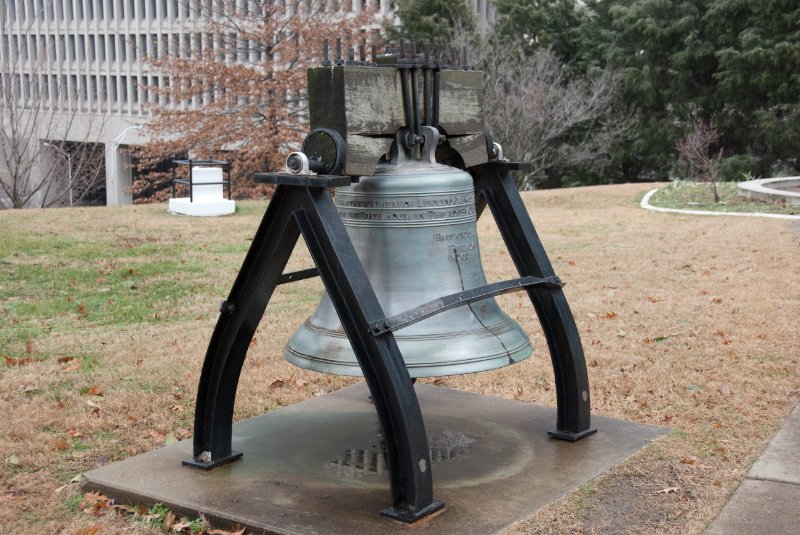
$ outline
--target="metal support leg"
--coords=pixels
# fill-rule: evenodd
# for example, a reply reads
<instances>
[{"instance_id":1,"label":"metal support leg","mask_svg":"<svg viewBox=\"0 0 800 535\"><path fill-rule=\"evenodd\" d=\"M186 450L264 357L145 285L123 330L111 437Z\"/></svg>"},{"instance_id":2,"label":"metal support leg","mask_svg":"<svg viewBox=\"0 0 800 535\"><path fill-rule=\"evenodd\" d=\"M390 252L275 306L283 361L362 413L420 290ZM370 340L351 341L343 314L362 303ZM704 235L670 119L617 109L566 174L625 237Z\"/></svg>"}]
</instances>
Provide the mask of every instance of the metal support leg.
<instances>
[{"instance_id":1,"label":"metal support leg","mask_svg":"<svg viewBox=\"0 0 800 535\"><path fill-rule=\"evenodd\" d=\"M221 305L221 313L209 345L201 374L196 403L193 459L183 462L187 465L207 469L235 460L243 454L231 450L231 435L235 396L240 374L249 345L299 236L299 230L291 219L292 207L298 208L301 200L298 189L278 188L258 229L227 300Z\"/></svg>"},{"instance_id":2,"label":"metal support leg","mask_svg":"<svg viewBox=\"0 0 800 535\"><path fill-rule=\"evenodd\" d=\"M371 332L370 324L385 317L328 191L319 189L306 189L306 209L294 215L362 369L382 425L386 444L391 487L391 506L381 511L383 516L407 522L413 522L441 508L444 504L433 499L431 468L427 439L422 416L411 380L393 335L389 332L376 336Z\"/></svg>"},{"instance_id":3,"label":"metal support leg","mask_svg":"<svg viewBox=\"0 0 800 535\"><path fill-rule=\"evenodd\" d=\"M562 290L531 287L527 291L543 329L548 345L554 370L557 400L557 429L548 432L549 436L572 441L578 440L597 432L590 424L590 403L589 386L584 354L578 331L574 319ZM477 208L479 217L487 203L490 208L512 258L521 277L532 276L541 278L554 277L555 273L520 196L512 176L499 164L490 164L475 169L474 173Z\"/></svg>"},{"instance_id":4,"label":"metal support leg","mask_svg":"<svg viewBox=\"0 0 800 535\"><path fill-rule=\"evenodd\" d=\"M242 454L231 449L232 421L236 388L249 344L301 232L305 240L356 354L371 392L384 433L391 486L391 504L381 515L407 522L413 522L441 508L443 504L432 497L431 464L424 424L412 383L392 332L374 335L369 324L384 315L328 191L321 187L279 185L257 232L228 298L224 303L204 363L198 391L195 419L194 457L183 464L206 469L237 459Z\"/></svg>"}]
</instances>

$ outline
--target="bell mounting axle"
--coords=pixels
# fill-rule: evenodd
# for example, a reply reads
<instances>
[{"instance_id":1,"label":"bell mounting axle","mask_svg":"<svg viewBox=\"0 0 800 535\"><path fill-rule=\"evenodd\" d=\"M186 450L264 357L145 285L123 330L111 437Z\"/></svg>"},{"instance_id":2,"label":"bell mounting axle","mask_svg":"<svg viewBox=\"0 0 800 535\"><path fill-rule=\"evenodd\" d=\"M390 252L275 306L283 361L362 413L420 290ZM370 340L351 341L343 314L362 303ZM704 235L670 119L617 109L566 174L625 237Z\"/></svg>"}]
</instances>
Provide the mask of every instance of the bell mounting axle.
<instances>
[{"instance_id":1,"label":"bell mounting axle","mask_svg":"<svg viewBox=\"0 0 800 535\"><path fill-rule=\"evenodd\" d=\"M233 409L238 382L250 343L277 286L319 276L326 292L316 312L298 328L286 346L285 357L299 366L323 372L364 376L382 428L391 499L381 514L410 524L442 508L443 502L434 499L429 441L411 378L474 372L512 364L528 357L533 350L522 328L501 310L493 298L507 292L524 291L535 309L547 342L556 381L557 420L550 436L575 442L591 434L589 385L581 339L563 291L564 283L556 276L519 194L511 172L523 166L503 160L502 149L483 131L482 74L468 69L466 55L450 48L441 53L403 41L379 55L373 45L369 62L365 43L349 48L347 60L342 57L342 41L337 38L333 60L325 41L322 66L308 70L311 130L300 152L291 154L286 164L291 173L259 173L254 179L277 186L227 299L223 301L202 369L195 412L193 457L183 464L206 470L237 459L243 454L232 449ZM487 284L480 261L476 222L488 206L519 275L514 279ZM301 235L315 265L297 272L283 272Z\"/></svg>"}]
</instances>

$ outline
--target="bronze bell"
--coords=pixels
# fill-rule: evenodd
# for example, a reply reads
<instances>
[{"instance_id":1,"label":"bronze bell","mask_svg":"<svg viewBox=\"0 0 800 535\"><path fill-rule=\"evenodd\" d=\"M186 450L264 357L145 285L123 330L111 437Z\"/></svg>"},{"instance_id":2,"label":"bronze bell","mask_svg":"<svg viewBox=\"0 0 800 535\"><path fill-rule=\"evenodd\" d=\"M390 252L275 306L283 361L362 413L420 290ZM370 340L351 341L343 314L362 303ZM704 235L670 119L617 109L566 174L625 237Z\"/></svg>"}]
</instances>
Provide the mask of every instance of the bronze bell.
<instances>
[{"instance_id":1,"label":"bronze bell","mask_svg":"<svg viewBox=\"0 0 800 535\"><path fill-rule=\"evenodd\" d=\"M336 189L335 204L386 316L395 315L445 295L486 285L479 252L473 179L466 171L436 163L434 154L439 135L437 129L422 127L425 140L420 159L406 157L398 139L393 147L391 161L379 165L374 176L361 177L359 183ZM396 332L395 337L411 377L445 376L489 370L518 362L532 354L530 341L518 324L503 312L492 297L430 317ZM359 376L362 372L329 297L326 292L314 314L299 327L288 342L284 354L288 361L300 367L331 374Z\"/></svg>"}]
</instances>

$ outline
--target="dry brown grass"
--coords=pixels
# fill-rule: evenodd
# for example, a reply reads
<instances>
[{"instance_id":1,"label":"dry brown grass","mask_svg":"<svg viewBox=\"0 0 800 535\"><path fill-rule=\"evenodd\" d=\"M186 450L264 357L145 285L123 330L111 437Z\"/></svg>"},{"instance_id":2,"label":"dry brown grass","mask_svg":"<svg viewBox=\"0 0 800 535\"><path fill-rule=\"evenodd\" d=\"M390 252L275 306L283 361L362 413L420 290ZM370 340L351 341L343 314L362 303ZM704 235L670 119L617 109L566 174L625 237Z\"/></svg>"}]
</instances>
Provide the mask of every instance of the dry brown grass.
<instances>
[{"instance_id":1,"label":"dry brown grass","mask_svg":"<svg viewBox=\"0 0 800 535\"><path fill-rule=\"evenodd\" d=\"M606 475L554 503L508 533L699 533L717 513L800 396L800 347L797 320L800 315L800 231L783 221L681 216L646 212L636 206L649 184L533 192L524 196L558 274L568 283L565 291L577 320L589 364L594 414L666 426L673 431ZM187 263L204 267L189 275L199 290L182 299L165 321L127 325L90 325L32 339L38 359L25 365L0 367L0 461L4 462L0 492L0 533L75 533L96 525L104 531L147 532L146 528L107 514L97 517L68 509L80 490L68 481L76 474L111 461L158 447L168 440L190 437L195 384L216 316L215 307L225 296L243 256L240 250L213 252L214 244L243 244L255 232L261 209L252 203L237 217L202 221L166 216L163 206L108 209L3 212L2 231L83 234L119 247L126 239L197 245L180 253ZM237 398L237 420L348 385L352 380L297 370L283 360L281 350L292 330L313 310L321 288L317 280L280 287L252 346ZM444 386L553 406L552 369L536 319L521 293L500 298L505 309L528 327L539 353L519 365L487 373L443 379ZM480 223L484 265L490 281L511 277L513 269L488 217ZM55 357L87 354L83 368L75 370ZM291 260L295 269L311 263L303 252ZM102 397L87 393L93 385L102 388Z\"/></svg>"}]
</instances>

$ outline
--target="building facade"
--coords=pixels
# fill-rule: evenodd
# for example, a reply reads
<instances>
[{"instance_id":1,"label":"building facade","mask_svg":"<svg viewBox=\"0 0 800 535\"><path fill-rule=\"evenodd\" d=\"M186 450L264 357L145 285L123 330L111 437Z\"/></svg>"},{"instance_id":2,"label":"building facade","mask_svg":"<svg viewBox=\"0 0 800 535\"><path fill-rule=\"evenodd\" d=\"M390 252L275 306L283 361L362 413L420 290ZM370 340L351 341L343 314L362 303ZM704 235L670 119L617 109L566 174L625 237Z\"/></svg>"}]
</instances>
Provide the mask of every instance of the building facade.
<instances>
[{"instance_id":1,"label":"building facade","mask_svg":"<svg viewBox=\"0 0 800 535\"><path fill-rule=\"evenodd\" d=\"M26 106L38 106L52 115L61 126L36 134L40 141L98 142L105 144L107 204L130 204L131 169L125 146L145 142L139 126L147 121L147 103L157 95L148 93L148 87L163 87L168 81L150 67L144 58L176 57L188 50L214 49L215 35L202 31L202 21L225 16L226 5L245 10L254 0L0 0L0 13L4 17L0 34L0 81L14 98L23 100ZM346 0L346 8L355 14L372 7L380 18L391 16L395 3L384 0ZM488 0L467 0L475 10L479 30L484 32L494 20L495 12Z\"/></svg>"}]
</instances>

